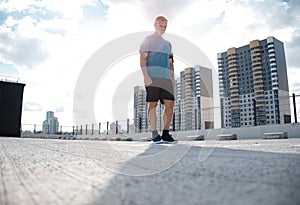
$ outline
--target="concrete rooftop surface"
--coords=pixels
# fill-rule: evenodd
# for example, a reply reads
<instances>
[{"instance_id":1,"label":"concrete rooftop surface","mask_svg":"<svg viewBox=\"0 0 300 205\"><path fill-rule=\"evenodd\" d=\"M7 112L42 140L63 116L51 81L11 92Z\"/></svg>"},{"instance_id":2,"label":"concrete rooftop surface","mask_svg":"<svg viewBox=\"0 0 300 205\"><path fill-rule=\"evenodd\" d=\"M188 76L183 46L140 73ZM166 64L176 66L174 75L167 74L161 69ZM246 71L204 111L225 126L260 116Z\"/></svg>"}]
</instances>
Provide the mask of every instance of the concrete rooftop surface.
<instances>
[{"instance_id":1,"label":"concrete rooftop surface","mask_svg":"<svg viewBox=\"0 0 300 205\"><path fill-rule=\"evenodd\" d=\"M24 204L28 205L41 204L78 204L141 205L146 204L220 204L250 204L300 204L300 138L268 140L257 139L226 141L209 140L205 141L180 141L176 144L153 144L149 142L141 142L81 140L14 138L0 137L0 204Z\"/></svg>"}]
</instances>

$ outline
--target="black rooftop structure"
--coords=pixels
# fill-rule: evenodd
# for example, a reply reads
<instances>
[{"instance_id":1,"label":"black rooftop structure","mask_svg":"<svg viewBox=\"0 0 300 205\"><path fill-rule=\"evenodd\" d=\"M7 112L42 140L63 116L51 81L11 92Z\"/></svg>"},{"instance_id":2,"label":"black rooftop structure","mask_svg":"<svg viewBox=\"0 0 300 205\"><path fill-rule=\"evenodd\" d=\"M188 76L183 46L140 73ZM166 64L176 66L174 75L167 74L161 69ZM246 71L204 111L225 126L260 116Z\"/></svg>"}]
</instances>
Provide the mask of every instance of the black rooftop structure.
<instances>
[{"instance_id":1,"label":"black rooftop structure","mask_svg":"<svg viewBox=\"0 0 300 205\"><path fill-rule=\"evenodd\" d=\"M25 85L20 83L0 81L0 136L11 137L20 137L21 120L22 110L23 92Z\"/></svg>"}]
</instances>

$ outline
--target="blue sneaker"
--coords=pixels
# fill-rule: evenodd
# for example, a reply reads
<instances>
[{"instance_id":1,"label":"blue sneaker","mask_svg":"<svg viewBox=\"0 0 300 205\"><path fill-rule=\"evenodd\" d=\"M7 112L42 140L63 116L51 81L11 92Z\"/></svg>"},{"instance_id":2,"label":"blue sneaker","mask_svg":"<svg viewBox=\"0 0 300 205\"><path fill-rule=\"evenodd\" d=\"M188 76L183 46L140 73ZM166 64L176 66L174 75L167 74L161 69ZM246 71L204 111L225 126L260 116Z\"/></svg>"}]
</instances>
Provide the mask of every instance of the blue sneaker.
<instances>
[{"instance_id":1,"label":"blue sneaker","mask_svg":"<svg viewBox=\"0 0 300 205\"><path fill-rule=\"evenodd\" d=\"M154 138L152 138L152 142L155 142L153 143L157 142L161 142L162 140L161 136L159 135Z\"/></svg>"},{"instance_id":2,"label":"blue sneaker","mask_svg":"<svg viewBox=\"0 0 300 205\"><path fill-rule=\"evenodd\" d=\"M173 136L169 134L167 135L162 135L161 138L163 141L170 142L174 142L175 141L173 137L171 137Z\"/></svg>"}]
</instances>

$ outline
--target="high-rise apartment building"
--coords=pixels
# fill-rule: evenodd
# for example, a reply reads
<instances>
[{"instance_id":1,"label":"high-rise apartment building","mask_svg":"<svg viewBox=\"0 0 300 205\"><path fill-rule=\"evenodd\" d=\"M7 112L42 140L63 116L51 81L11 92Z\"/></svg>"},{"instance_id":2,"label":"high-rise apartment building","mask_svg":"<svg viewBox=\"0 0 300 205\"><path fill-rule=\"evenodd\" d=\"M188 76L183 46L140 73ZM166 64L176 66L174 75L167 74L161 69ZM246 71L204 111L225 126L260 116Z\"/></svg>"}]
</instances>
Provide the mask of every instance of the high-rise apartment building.
<instances>
[{"instance_id":1,"label":"high-rise apartment building","mask_svg":"<svg viewBox=\"0 0 300 205\"><path fill-rule=\"evenodd\" d=\"M143 132L147 131L148 128L147 111L146 92L144 86L138 86L134 87L134 122L135 132Z\"/></svg>"},{"instance_id":2,"label":"high-rise apartment building","mask_svg":"<svg viewBox=\"0 0 300 205\"><path fill-rule=\"evenodd\" d=\"M284 46L282 42L273 37L269 37L261 41L257 40L250 41L250 44L237 48L233 47L222 53L218 53L218 62L221 114L221 127L232 127L249 126L273 124L289 123L291 119L289 99L289 93Z\"/></svg>"},{"instance_id":3,"label":"high-rise apartment building","mask_svg":"<svg viewBox=\"0 0 300 205\"><path fill-rule=\"evenodd\" d=\"M213 94L212 77L212 73L210 69L202 67L197 65L198 66L186 68L184 71L180 72L180 77L176 80L175 103L174 111L175 115L175 130L186 130L203 129L214 128L214 121L213 117L214 113L213 104Z\"/></svg>"},{"instance_id":4,"label":"high-rise apartment building","mask_svg":"<svg viewBox=\"0 0 300 205\"><path fill-rule=\"evenodd\" d=\"M48 111L46 115L46 119L43 123L43 133L46 134L54 134L58 132L59 124L58 120L55 116L54 118L54 112L50 111Z\"/></svg>"}]
</instances>

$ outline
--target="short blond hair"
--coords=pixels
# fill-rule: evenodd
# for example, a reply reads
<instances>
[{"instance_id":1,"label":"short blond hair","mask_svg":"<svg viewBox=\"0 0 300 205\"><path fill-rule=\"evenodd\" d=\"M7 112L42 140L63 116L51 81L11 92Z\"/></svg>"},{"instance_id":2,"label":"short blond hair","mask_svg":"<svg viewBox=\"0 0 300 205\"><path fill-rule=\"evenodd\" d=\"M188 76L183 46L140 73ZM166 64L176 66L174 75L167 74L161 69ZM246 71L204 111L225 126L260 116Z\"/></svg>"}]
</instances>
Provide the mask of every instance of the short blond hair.
<instances>
[{"instance_id":1,"label":"short blond hair","mask_svg":"<svg viewBox=\"0 0 300 205\"><path fill-rule=\"evenodd\" d=\"M154 22L156 23L158 21L168 21L168 19L164 16L161 15L156 17Z\"/></svg>"}]
</instances>

